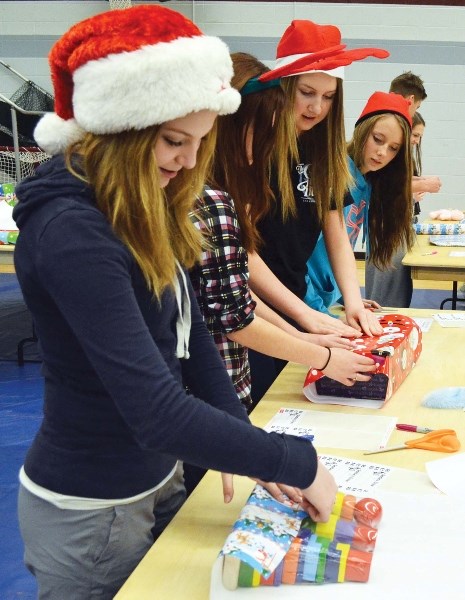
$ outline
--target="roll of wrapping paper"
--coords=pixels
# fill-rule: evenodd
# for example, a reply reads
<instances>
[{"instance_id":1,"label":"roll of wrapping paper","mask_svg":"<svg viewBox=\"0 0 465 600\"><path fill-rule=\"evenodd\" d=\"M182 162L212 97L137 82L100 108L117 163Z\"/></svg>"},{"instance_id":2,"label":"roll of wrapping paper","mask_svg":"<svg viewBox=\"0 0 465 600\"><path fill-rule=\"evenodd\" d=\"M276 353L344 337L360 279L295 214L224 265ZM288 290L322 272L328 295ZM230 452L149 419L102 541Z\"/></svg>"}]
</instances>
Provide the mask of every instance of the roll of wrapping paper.
<instances>
[{"instance_id":1,"label":"roll of wrapping paper","mask_svg":"<svg viewBox=\"0 0 465 600\"><path fill-rule=\"evenodd\" d=\"M420 223L414 224L414 229L417 234L436 235L457 235L465 233L465 222L460 222L458 223L449 224L443 223Z\"/></svg>"}]
</instances>

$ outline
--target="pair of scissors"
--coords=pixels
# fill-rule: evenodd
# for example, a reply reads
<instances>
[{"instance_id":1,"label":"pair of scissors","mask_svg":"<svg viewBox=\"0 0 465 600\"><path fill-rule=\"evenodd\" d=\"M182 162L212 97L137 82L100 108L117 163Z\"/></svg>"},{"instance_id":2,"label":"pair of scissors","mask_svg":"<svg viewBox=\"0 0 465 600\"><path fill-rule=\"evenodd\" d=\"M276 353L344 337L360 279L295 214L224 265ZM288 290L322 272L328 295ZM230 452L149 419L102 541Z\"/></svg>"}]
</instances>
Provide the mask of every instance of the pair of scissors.
<instances>
[{"instance_id":1,"label":"pair of scissors","mask_svg":"<svg viewBox=\"0 0 465 600\"><path fill-rule=\"evenodd\" d=\"M388 447L363 453L366 455L379 453L403 449L415 448L448 453L457 452L460 448L460 442L455 431L451 429L439 429L428 433L422 437L407 441L401 445Z\"/></svg>"}]
</instances>

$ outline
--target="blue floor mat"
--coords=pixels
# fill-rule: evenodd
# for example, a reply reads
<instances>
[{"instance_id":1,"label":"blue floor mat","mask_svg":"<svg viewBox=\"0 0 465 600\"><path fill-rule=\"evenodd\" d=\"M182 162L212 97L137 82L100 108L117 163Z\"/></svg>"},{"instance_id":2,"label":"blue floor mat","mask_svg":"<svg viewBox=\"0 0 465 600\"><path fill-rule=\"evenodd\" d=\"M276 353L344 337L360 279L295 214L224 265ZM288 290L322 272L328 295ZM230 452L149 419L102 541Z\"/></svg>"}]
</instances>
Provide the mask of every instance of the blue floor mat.
<instances>
[{"instance_id":1,"label":"blue floor mat","mask_svg":"<svg viewBox=\"0 0 465 600\"><path fill-rule=\"evenodd\" d=\"M414 289L411 304L411 308L423 308L440 309L441 302L447 298L450 298L452 294L452 290L448 291L444 290L418 289ZM457 310L463 310L465 307L465 299L460 297L463 294L459 294L459 299L457 305ZM449 302L444 306L444 310L452 310L451 302Z\"/></svg>"},{"instance_id":2,"label":"blue floor mat","mask_svg":"<svg viewBox=\"0 0 465 600\"><path fill-rule=\"evenodd\" d=\"M31 363L19 368L15 363L0 362L0 529L2 533L0 537L0 599L5 600L32 600L37 597L37 588L35 580L23 565L23 545L19 531L17 515L18 472L23 463L26 452L40 424L42 416L42 380L39 363Z\"/></svg>"}]
</instances>

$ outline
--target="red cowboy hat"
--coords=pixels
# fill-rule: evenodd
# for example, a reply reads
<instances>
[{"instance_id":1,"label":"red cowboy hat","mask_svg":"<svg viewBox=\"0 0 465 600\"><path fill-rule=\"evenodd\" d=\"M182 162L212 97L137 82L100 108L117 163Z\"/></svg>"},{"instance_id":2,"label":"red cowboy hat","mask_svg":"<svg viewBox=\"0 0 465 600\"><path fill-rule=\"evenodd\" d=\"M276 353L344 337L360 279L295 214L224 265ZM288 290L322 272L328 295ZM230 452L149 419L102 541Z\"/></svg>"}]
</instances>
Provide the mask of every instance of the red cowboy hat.
<instances>
[{"instance_id":1,"label":"red cowboy hat","mask_svg":"<svg viewBox=\"0 0 465 600\"><path fill-rule=\"evenodd\" d=\"M322 71L334 76L342 78L344 73L342 67L371 56L382 59L390 56L388 51L377 48L362 48L346 50L346 45L341 43L341 32L335 25L320 25L308 20L293 20L282 36L277 48L276 65L274 69L260 76L259 80L263 82L282 77L287 77L309 72Z\"/></svg>"}]
</instances>

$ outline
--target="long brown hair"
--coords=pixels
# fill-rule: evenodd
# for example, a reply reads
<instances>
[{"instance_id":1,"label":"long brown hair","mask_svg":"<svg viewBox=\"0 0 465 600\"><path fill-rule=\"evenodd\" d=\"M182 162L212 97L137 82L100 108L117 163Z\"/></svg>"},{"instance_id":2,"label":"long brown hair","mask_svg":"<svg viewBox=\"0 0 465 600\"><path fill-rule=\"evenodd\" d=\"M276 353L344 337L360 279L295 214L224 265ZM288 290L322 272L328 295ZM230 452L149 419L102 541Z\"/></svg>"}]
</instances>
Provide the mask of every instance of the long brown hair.
<instances>
[{"instance_id":1,"label":"long brown hair","mask_svg":"<svg viewBox=\"0 0 465 600\"><path fill-rule=\"evenodd\" d=\"M413 169L415 176L420 176L422 172L422 151L421 144L422 140L420 137L419 143L414 145L412 149ZM412 117L412 131L416 125L421 125L426 126L425 120L417 110Z\"/></svg>"},{"instance_id":2,"label":"long brown hair","mask_svg":"<svg viewBox=\"0 0 465 600\"><path fill-rule=\"evenodd\" d=\"M209 182L211 186L228 192L234 201L241 230L241 242L248 252L254 251L260 244L260 237L256 225L261 218L268 213L274 201L274 197L270 185L271 156L276 143L277 124L287 102L286 96L281 87L277 85L242 97L241 105L236 113L217 118L218 131L214 165ZM270 70L262 63L250 54L240 52L231 54L234 70L232 86L240 91L250 79L257 77ZM251 155L247 152L248 136L252 136ZM289 193L292 194L289 172L287 178ZM286 172L288 162L281 167ZM289 139L285 147L289 147Z\"/></svg>"},{"instance_id":3,"label":"long brown hair","mask_svg":"<svg viewBox=\"0 0 465 600\"><path fill-rule=\"evenodd\" d=\"M182 169L164 190L160 186L159 173L154 151L160 129L159 125L139 131L133 130L115 134L103 135L87 134L81 142L68 150L66 156L68 168L92 187L98 207L107 218L117 236L126 245L141 269L148 286L159 300L164 288L173 286L176 273L175 259L189 269L198 261L201 251L202 237L189 218L197 194L201 192L210 163L215 143L215 128L207 135L198 152L196 168L190 170ZM79 168L75 168L75 156L79 161Z\"/></svg>"},{"instance_id":4,"label":"long brown hair","mask_svg":"<svg viewBox=\"0 0 465 600\"><path fill-rule=\"evenodd\" d=\"M294 161L304 162L311 165L310 175L319 218L323 223L329 210L336 208L342 217L344 197L352 181L347 162L343 106L343 90L342 81L338 77L335 97L329 112L325 119L307 132L303 132L299 137L299 151L296 145L291 147L291 155ZM282 85L290 100L288 109L291 113L293 122L295 123L294 106L298 80L298 76L283 78ZM286 134L284 129L280 131L277 149L279 154L280 144ZM295 211L295 206L283 207L287 213ZM276 160L283 160L278 154Z\"/></svg>"},{"instance_id":5,"label":"long brown hair","mask_svg":"<svg viewBox=\"0 0 465 600\"><path fill-rule=\"evenodd\" d=\"M384 167L377 171L369 172L364 176L372 185L369 213L369 258L377 268L383 269L389 266L395 252L401 248L411 249L414 241L414 234L412 226L412 185L413 170L410 138L411 130L405 119L397 115L393 115L400 125L403 135L403 143L395 157ZM347 148L349 155L360 170L362 164L365 145L377 121L390 113L380 113L367 118L355 127L353 137Z\"/></svg>"}]
</instances>

